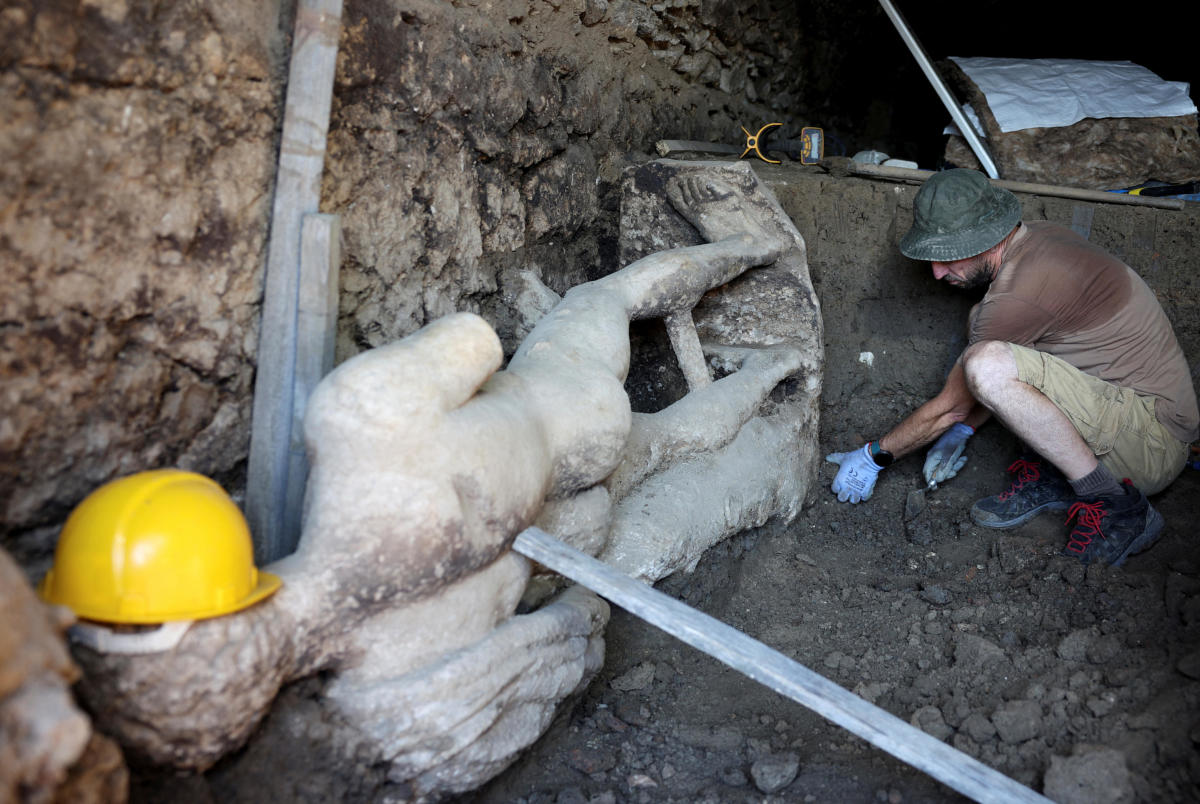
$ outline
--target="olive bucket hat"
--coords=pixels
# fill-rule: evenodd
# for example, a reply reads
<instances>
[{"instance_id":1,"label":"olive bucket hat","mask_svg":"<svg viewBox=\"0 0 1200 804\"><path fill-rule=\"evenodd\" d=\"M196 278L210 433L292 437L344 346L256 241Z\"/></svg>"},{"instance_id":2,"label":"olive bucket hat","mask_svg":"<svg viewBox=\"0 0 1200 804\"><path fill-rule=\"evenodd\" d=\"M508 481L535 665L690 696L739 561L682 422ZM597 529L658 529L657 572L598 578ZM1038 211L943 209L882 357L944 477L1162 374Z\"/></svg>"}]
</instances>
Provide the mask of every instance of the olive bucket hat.
<instances>
[{"instance_id":1,"label":"olive bucket hat","mask_svg":"<svg viewBox=\"0 0 1200 804\"><path fill-rule=\"evenodd\" d=\"M1020 204L1012 193L991 183L983 173L969 169L952 169L935 174L925 182L914 199L914 224L900 241L900 251L911 259L945 262L968 258L980 254L998 243L1011 232L1021 218Z\"/></svg>"}]
</instances>

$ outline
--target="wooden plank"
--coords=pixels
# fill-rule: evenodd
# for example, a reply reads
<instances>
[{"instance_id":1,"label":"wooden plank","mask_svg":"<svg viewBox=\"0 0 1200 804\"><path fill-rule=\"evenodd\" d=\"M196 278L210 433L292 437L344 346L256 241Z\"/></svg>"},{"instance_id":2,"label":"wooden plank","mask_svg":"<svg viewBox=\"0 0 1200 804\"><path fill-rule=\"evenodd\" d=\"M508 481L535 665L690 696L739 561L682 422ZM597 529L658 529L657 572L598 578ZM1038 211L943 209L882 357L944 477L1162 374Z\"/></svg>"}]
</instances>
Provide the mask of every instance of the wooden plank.
<instances>
[{"instance_id":1,"label":"wooden plank","mask_svg":"<svg viewBox=\"0 0 1200 804\"><path fill-rule=\"evenodd\" d=\"M305 214L318 211L343 0L300 0L297 8L264 284L248 467L246 514L253 534L256 562L260 565L282 557L295 547L284 539L284 513L288 487L289 453L294 406L295 362L302 220Z\"/></svg>"},{"instance_id":2,"label":"wooden plank","mask_svg":"<svg viewBox=\"0 0 1200 804\"><path fill-rule=\"evenodd\" d=\"M301 242L293 412L289 443L289 459L281 541L286 552L293 552L300 537L302 506L308 473L303 427L308 400L316 386L333 367L338 307L338 273L341 251L341 228L339 215L313 214L303 216Z\"/></svg>"},{"instance_id":3,"label":"wooden plank","mask_svg":"<svg viewBox=\"0 0 1200 804\"><path fill-rule=\"evenodd\" d=\"M674 140L660 140L656 142L656 152L661 156L665 157L673 153L684 153L688 152L705 153L718 153L739 155L745 150L744 146L738 147L722 143L713 143L698 141Z\"/></svg>"},{"instance_id":4,"label":"wooden plank","mask_svg":"<svg viewBox=\"0 0 1200 804\"><path fill-rule=\"evenodd\" d=\"M1004 180L992 180L993 184L1011 191L1103 203L1143 206L1166 209L1185 210L1185 203L1182 199L1162 198L1109 192L1098 190ZM877 165L855 163L847 159L848 163L844 169L851 174L855 175L921 183L936 174L932 171ZM834 167L833 172L840 168Z\"/></svg>"},{"instance_id":5,"label":"wooden plank","mask_svg":"<svg viewBox=\"0 0 1200 804\"><path fill-rule=\"evenodd\" d=\"M589 588L633 614L781 694L787 696L968 797L988 804L1006 802L1050 802L1047 798L875 706L757 640L642 583L561 542L537 528L528 528L517 536L512 549Z\"/></svg>"}]
</instances>

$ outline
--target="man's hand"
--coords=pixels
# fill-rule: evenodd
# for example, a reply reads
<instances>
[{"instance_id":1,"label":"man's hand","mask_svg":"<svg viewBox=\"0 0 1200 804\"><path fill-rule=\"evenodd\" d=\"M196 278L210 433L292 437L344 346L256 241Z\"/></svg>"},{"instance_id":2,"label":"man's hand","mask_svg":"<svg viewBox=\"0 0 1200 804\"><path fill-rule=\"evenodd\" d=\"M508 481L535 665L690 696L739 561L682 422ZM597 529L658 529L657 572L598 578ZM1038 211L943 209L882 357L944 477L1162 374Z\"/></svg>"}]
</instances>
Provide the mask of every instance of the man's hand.
<instances>
[{"instance_id":1,"label":"man's hand","mask_svg":"<svg viewBox=\"0 0 1200 804\"><path fill-rule=\"evenodd\" d=\"M870 443L853 451L841 453L833 453L826 456L827 461L841 465L832 486L832 491L837 494L839 501L855 503L869 499L873 491L877 477L882 468L875 463L870 453Z\"/></svg>"},{"instance_id":2,"label":"man's hand","mask_svg":"<svg viewBox=\"0 0 1200 804\"><path fill-rule=\"evenodd\" d=\"M945 431L929 450L923 468L923 474L926 482L939 484L955 476L967 461L967 456L963 455L967 441L975 432L973 428L959 421Z\"/></svg>"}]
</instances>

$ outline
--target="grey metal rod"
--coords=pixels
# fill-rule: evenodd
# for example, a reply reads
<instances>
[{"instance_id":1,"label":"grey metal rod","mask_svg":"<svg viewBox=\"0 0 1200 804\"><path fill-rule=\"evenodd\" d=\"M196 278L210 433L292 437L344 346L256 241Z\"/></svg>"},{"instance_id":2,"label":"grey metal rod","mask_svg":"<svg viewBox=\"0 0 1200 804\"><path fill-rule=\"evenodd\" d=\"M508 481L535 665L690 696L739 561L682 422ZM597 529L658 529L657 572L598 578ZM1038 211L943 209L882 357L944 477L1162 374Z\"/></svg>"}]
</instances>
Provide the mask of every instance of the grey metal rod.
<instances>
[{"instance_id":1,"label":"grey metal rod","mask_svg":"<svg viewBox=\"0 0 1200 804\"><path fill-rule=\"evenodd\" d=\"M341 23L342 0L298 0L265 269L248 462L245 511L253 537L256 563L263 565L293 552L297 539L284 533L291 464L290 444L293 427L301 237L304 214L318 212Z\"/></svg>"},{"instance_id":2,"label":"grey metal rod","mask_svg":"<svg viewBox=\"0 0 1200 804\"><path fill-rule=\"evenodd\" d=\"M967 119L960 106L934 67L931 61L899 12L889 0L880 0L881 5L949 113L957 125L989 177L993 179L999 178L999 173L992 156Z\"/></svg>"},{"instance_id":3,"label":"grey metal rod","mask_svg":"<svg viewBox=\"0 0 1200 804\"><path fill-rule=\"evenodd\" d=\"M1045 797L875 706L757 640L642 583L565 544L539 529L530 527L517 536L513 546L517 552L594 591L624 609L781 694L787 696L975 801L1000 804L1004 802L1050 802Z\"/></svg>"}]
</instances>

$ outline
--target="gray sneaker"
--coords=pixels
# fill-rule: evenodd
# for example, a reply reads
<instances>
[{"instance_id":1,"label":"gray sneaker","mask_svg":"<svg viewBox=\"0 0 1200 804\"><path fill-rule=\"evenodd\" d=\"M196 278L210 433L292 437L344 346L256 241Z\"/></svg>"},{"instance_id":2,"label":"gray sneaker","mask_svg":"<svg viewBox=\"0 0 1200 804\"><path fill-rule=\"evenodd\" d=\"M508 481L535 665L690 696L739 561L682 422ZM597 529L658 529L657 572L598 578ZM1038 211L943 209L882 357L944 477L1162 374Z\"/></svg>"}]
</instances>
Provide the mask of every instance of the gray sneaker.
<instances>
[{"instance_id":1,"label":"gray sneaker","mask_svg":"<svg viewBox=\"0 0 1200 804\"><path fill-rule=\"evenodd\" d=\"M1165 524L1163 517L1151 506L1142 492L1125 479L1122 495L1078 500L1069 508L1068 521L1075 519L1075 524L1064 550L1064 555L1073 556L1085 564L1100 562L1115 567L1121 566L1129 556L1142 552L1154 544L1161 537Z\"/></svg>"},{"instance_id":2,"label":"gray sneaker","mask_svg":"<svg viewBox=\"0 0 1200 804\"><path fill-rule=\"evenodd\" d=\"M1016 475L1008 491L979 500L970 510L971 519L979 526L996 529L1007 529L1016 527L1045 512L1067 510L1077 498L1069 484L1057 469L1036 455L1028 455L1017 459L1006 471Z\"/></svg>"}]
</instances>

